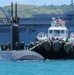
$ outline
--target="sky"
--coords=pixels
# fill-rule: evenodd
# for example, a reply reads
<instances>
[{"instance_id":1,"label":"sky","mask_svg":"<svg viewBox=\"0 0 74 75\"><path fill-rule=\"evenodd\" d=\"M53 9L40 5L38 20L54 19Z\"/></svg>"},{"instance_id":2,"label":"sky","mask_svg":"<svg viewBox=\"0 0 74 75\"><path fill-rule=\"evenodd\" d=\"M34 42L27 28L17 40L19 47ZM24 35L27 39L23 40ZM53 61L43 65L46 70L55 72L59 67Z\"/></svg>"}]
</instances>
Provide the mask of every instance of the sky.
<instances>
[{"instance_id":1,"label":"sky","mask_svg":"<svg viewBox=\"0 0 74 75\"><path fill-rule=\"evenodd\" d=\"M21 4L34 5L39 5L37 6L45 5L49 5L53 4L54 5L58 5L67 4L67 5L71 4L71 0L0 0L0 7L7 6L5 5L10 5L12 1L13 3L17 2L17 4Z\"/></svg>"}]
</instances>

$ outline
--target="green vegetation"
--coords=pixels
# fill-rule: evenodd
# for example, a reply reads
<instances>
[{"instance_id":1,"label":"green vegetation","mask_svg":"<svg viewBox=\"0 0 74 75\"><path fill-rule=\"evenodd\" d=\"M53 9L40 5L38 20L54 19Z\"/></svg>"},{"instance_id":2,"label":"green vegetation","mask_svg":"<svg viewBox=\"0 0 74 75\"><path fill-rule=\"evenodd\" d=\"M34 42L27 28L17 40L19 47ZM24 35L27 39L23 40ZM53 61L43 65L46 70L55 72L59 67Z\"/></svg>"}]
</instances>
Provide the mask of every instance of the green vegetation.
<instances>
[{"instance_id":1,"label":"green vegetation","mask_svg":"<svg viewBox=\"0 0 74 75\"><path fill-rule=\"evenodd\" d=\"M50 6L43 5L43 6L29 5L18 5L18 13L19 17L33 17L33 14L49 14L53 13L58 14L59 11L59 14L63 14L63 12L67 12L72 10L71 6L69 5L64 5L66 4L60 6L48 5ZM5 12L10 14L10 6L5 6L3 7L2 7ZM1 19L2 17L6 17L5 16L0 9L0 15Z\"/></svg>"}]
</instances>

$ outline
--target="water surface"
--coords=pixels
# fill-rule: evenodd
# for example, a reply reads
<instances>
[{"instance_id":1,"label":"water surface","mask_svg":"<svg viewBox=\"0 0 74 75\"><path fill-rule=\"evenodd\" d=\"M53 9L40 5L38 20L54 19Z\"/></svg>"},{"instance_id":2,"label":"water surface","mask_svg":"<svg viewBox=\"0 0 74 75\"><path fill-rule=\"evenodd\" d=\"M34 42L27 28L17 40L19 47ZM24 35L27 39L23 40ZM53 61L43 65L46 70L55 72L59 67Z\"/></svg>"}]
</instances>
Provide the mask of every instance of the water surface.
<instances>
[{"instance_id":1,"label":"water surface","mask_svg":"<svg viewBox=\"0 0 74 75\"><path fill-rule=\"evenodd\" d=\"M4 61L0 61L0 75L73 75L74 73L74 60L52 60L48 61L31 61L17 62L12 62Z\"/></svg>"}]
</instances>

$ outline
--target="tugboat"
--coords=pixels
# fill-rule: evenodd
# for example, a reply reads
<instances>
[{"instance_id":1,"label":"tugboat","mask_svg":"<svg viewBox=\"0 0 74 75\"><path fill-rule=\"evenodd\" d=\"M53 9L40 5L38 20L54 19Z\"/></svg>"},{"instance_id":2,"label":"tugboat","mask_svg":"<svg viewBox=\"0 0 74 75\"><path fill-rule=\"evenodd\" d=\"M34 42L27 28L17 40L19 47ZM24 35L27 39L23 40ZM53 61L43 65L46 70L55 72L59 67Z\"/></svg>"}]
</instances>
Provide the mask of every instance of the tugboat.
<instances>
[{"instance_id":1,"label":"tugboat","mask_svg":"<svg viewBox=\"0 0 74 75\"><path fill-rule=\"evenodd\" d=\"M72 42L71 41L73 40L69 41L68 34L68 30L66 26L65 27L65 22L67 21L63 20L59 19L61 18L55 19L54 17L52 23L51 21L51 25L48 29L48 32L47 37L43 35L45 34L42 32L41 34L41 32L37 35L36 40L37 38L37 41L34 47L33 46L30 50L34 51L40 54L46 59L74 59L74 46Z\"/></svg>"}]
</instances>

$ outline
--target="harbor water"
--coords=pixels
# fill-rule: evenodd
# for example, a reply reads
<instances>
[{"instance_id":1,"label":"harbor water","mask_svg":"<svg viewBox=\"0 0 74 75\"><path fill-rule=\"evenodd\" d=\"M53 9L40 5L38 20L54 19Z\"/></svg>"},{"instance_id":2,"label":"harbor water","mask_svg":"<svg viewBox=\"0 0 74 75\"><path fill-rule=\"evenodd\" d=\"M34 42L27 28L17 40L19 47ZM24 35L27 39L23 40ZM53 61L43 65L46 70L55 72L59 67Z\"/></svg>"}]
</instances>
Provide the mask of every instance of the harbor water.
<instances>
[{"instance_id":1,"label":"harbor water","mask_svg":"<svg viewBox=\"0 0 74 75\"><path fill-rule=\"evenodd\" d=\"M4 61L0 61L0 75L73 75L74 73L74 60L50 60L48 61L22 61L12 62Z\"/></svg>"}]
</instances>

